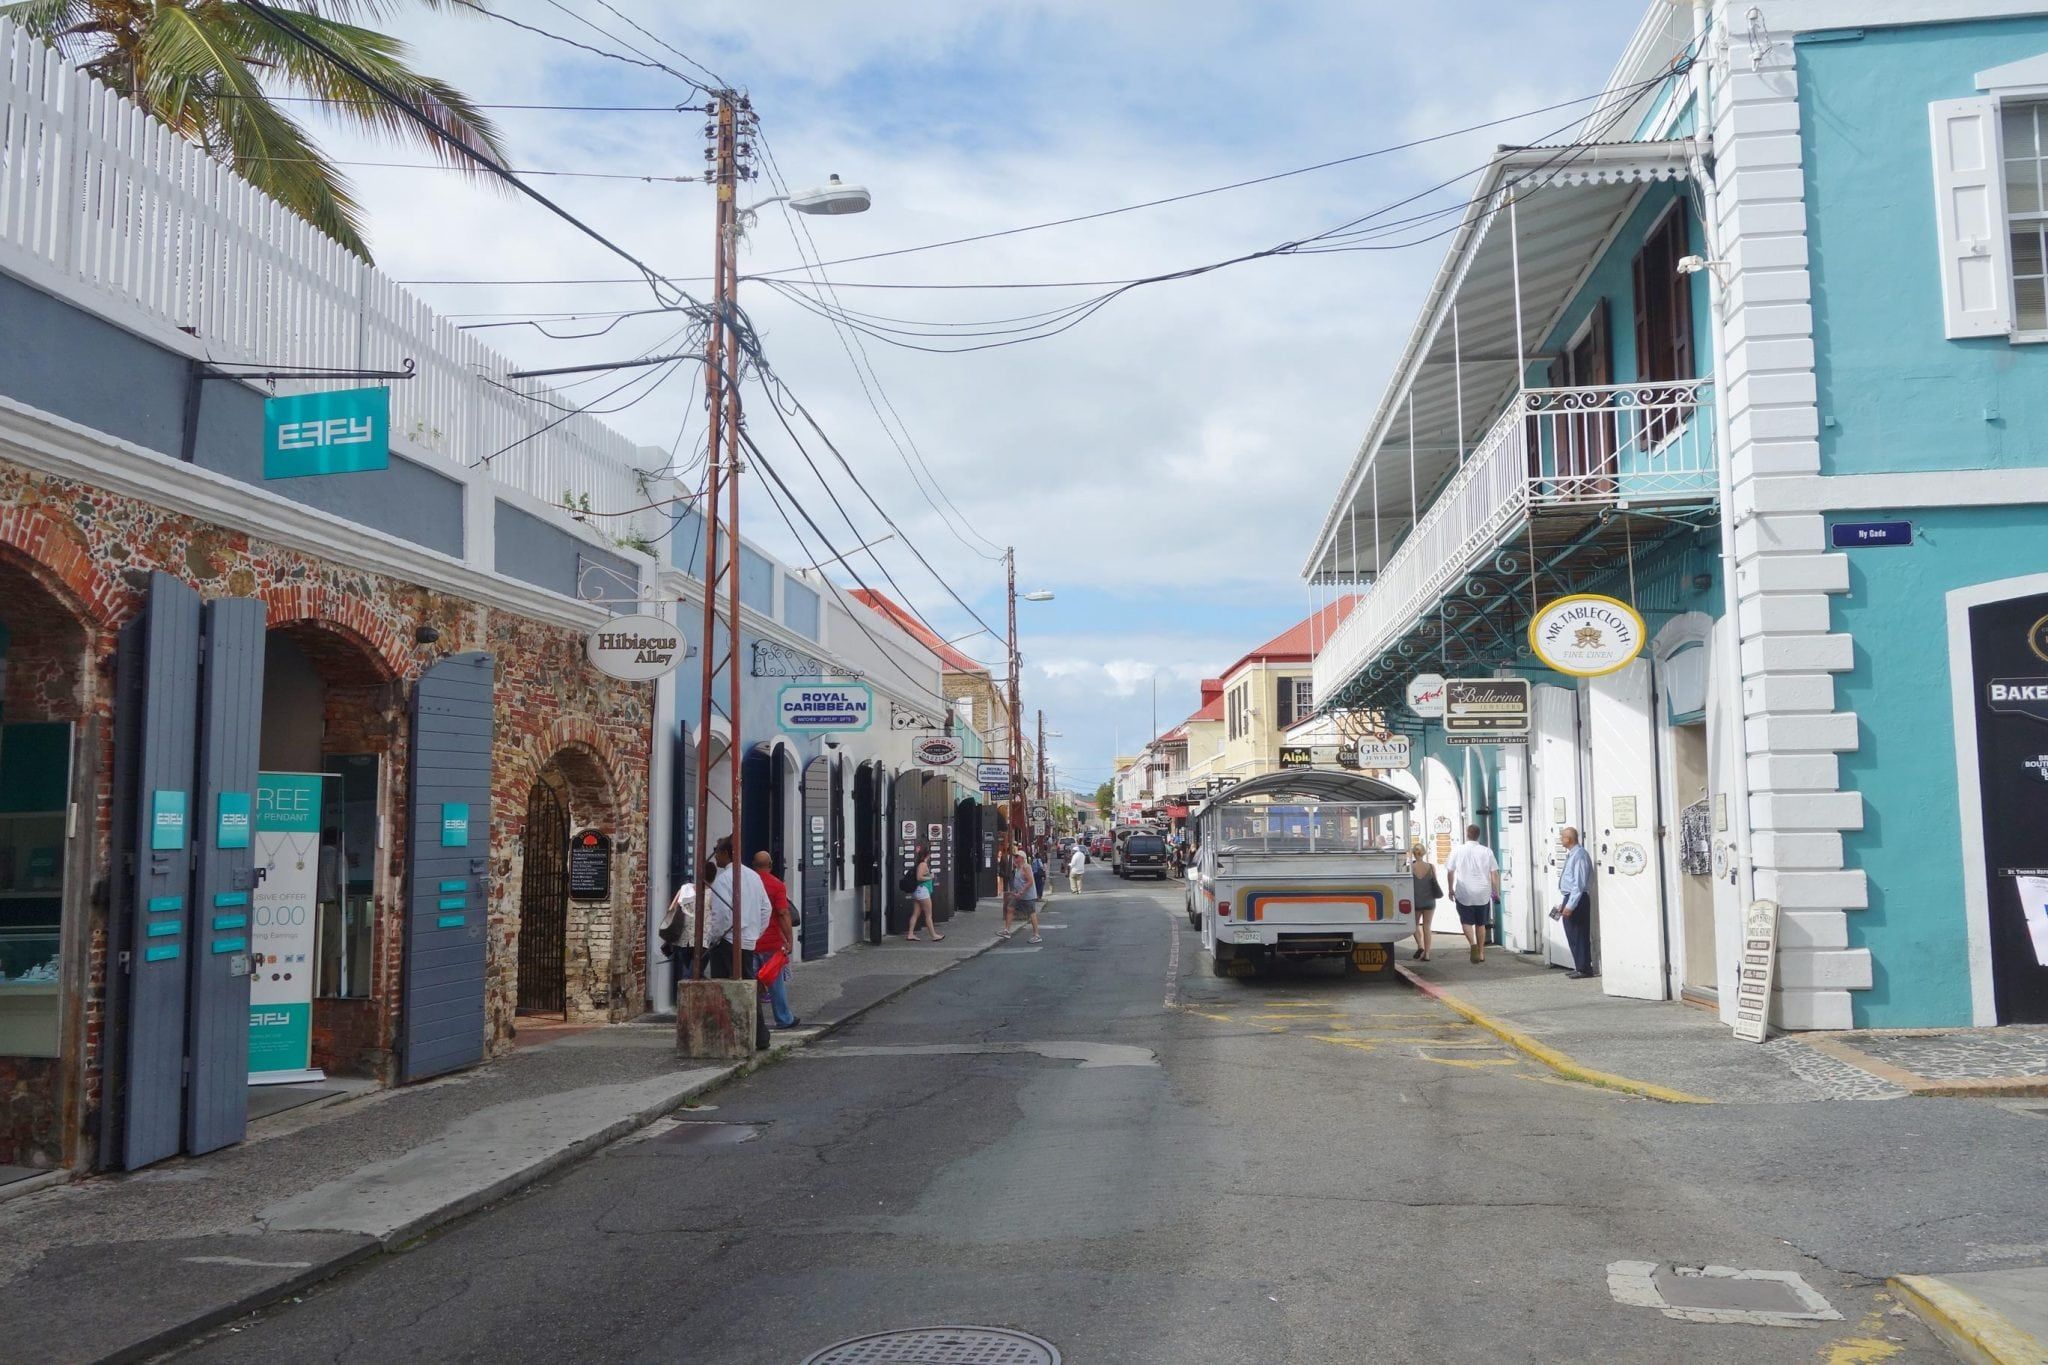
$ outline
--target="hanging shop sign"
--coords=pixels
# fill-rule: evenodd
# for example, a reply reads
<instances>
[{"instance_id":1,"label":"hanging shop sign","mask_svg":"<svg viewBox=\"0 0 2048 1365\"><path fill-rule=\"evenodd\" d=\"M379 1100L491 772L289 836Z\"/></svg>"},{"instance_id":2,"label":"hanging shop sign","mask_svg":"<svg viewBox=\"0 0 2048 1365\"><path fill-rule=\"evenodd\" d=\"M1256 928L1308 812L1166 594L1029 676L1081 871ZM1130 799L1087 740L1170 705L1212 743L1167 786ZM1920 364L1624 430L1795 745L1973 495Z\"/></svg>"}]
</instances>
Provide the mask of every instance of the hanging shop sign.
<instances>
[{"instance_id":1,"label":"hanging shop sign","mask_svg":"<svg viewBox=\"0 0 2048 1365\"><path fill-rule=\"evenodd\" d=\"M375 387L307 393L268 398L264 406L264 478L275 479L381 470L389 466L389 387Z\"/></svg>"},{"instance_id":2,"label":"hanging shop sign","mask_svg":"<svg viewBox=\"0 0 2048 1365\"><path fill-rule=\"evenodd\" d=\"M957 738L942 736L931 736L917 740L913 746L913 760L921 766L931 768L949 768L962 761L962 742Z\"/></svg>"},{"instance_id":3,"label":"hanging shop sign","mask_svg":"<svg viewBox=\"0 0 2048 1365\"><path fill-rule=\"evenodd\" d=\"M1305 768L1315 766L1317 760L1316 751L1313 746L1299 745L1295 746L1283 746L1279 749L1278 762L1281 769ZM1335 751L1331 749L1330 760L1334 763Z\"/></svg>"},{"instance_id":4,"label":"hanging shop sign","mask_svg":"<svg viewBox=\"0 0 2048 1365\"><path fill-rule=\"evenodd\" d=\"M610 677L626 681L650 681L668 674L687 656L688 648L679 626L655 616L638 614L614 617L591 631L586 642L586 657L593 666Z\"/></svg>"},{"instance_id":5,"label":"hanging shop sign","mask_svg":"<svg viewBox=\"0 0 2048 1365\"><path fill-rule=\"evenodd\" d=\"M321 858L339 856L321 845L322 774L264 772L258 775L253 860L259 875L250 903L251 987L248 1069L253 1083L279 1083L319 1077L310 1070L314 959L317 939Z\"/></svg>"},{"instance_id":6,"label":"hanging shop sign","mask_svg":"<svg viewBox=\"0 0 2048 1365\"><path fill-rule=\"evenodd\" d=\"M977 785L983 795L1005 797L1011 794L1009 766L1002 762L983 762L977 765Z\"/></svg>"},{"instance_id":7,"label":"hanging shop sign","mask_svg":"<svg viewBox=\"0 0 2048 1365\"><path fill-rule=\"evenodd\" d=\"M1831 546L1837 549L1910 546L1914 543L1913 526L1909 520L1889 520L1885 521L1835 523L1830 528Z\"/></svg>"},{"instance_id":8,"label":"hanging shop sign","mask_svg":"<svg viewBox=\"0 0 2048 1365\"><path fill-rule=\"evenodd\" d=\"M1347 766L1362 769L1405 770L1410 768L1412 760L1412 743L1407 736L1396 735L1381 739L1361 739L1345 757Z\"/></svg>"},{"instance_id":9,"label":"hanging shop sign","mask_svg":"<svg viewBox=\"0 0 2048 1365\"><path fill-rule=\"evenodd\" d=\"M1646 625L1633 607L1615 598L1597 594L1575 594L1553 600L1536 612L1528 627L1529 641L1538 658L1552 670L1578 677L1596 677L1615 672L1636 658L1646 642Z\"/></svg>"},{"instance_id":10,"label":"hanging shop sign","mask_svg":"<svg viewBox=\"0 0 2048 1365\"><path fill-rule=\"evenodd\" d=\"M1757 900L1748 907L1742 918L1742 939L1733 1034L1739 1039L1761 1043L1767 1037L1769 1006L1773 987L1778 929L1778 903L1768 900Z\"/></svg>"},{"instance_id":11,"label":"hanging shop sign","mask_svg":"<svg viewBox=\"0 0 2048 1365\"><path fill-rule=\"evenodd\" d=\"M569 897L575 900L602 900L609 899L613 843L610 836L594 829L586 829L574 835L570 844L568 863Z\"/></svg>"},{"instance_id":12,"label":"hanging shop sign","mask_svg":"<svg viewBox=\"0 0 2048 1365\"><path fill-rule=\"evenodd\" d=\"M794 733L815 733L831 731L864 731L872 724L873 692L865 683L840 684L791 684L779 689L777 706L778 724L783 730Z\"/></svg>"},{"instance_id":13,"label":"hanging shop sign","mask_svg":"<svg viewBox=\"0 0 2048 1365\"><path fill-rule=\"evenodd\" d=\"M1526 744L1531 722L1531 688L1527 679L1482 678L1450 680L1445 683L1444 736L1450 744Z\"/></svg>"},{"instance_id":14,"label":"hanging shop sign","mask_svg":"<svg viewBox=\"0 0 2048 1365\"><path fill-rule=\"evenodd\" d=\"M1445 712L1445 679L1441 674L1425 673L1410 680L1406 692L1406 703L1410 711L1419 717L1433 719L1442 717Z\"/></svg>"}]
</instances>

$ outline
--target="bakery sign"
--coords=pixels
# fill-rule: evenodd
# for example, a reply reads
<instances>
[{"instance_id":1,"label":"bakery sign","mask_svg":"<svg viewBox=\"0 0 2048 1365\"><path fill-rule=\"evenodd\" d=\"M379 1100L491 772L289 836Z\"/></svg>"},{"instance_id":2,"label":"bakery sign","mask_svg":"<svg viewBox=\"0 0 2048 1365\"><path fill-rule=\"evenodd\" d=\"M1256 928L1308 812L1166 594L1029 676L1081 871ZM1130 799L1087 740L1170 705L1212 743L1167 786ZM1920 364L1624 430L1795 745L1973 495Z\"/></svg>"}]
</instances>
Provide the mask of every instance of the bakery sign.
<instances>
[{"instance_id":1,"label":"bakery sign","mask_svg":"<svg viewBox=\"0 0 2048 1365\"><path fill-rule=\"evenodd\" d=\"M586 655L592 665L610 677L628 681L651 681L672 672L688 652L681 630L672 623L651 615L626 615L612 618L591 631L586 642Z\"/></svg>"},{"instance_id":2,"label":"bakery sign","mask_svg":"<svg viewBox=\"0 0 2048 1365\"><path fill-rule=\"evenodd\" d=\"M2048 721L2048 677L1993 679L1986 687L1986 702L1991 711L2026 715L2039 720Z\"/></svg>"},{"instance_id":3,"label":"bakery sign","mask_svg":"<svg viewBox=\"0 0 2048 1365\"><path fill-rule=\"evenodd\" d=\"M1618 671L1638 656L1646 640L1645 624L1634 608L1617 599L1597 594L1575 594L1553 600L1538 611L1528 625L1529 641L1538 658L1554 671L1580 677L1597 677Z\"/></svg>"}]
</instances>

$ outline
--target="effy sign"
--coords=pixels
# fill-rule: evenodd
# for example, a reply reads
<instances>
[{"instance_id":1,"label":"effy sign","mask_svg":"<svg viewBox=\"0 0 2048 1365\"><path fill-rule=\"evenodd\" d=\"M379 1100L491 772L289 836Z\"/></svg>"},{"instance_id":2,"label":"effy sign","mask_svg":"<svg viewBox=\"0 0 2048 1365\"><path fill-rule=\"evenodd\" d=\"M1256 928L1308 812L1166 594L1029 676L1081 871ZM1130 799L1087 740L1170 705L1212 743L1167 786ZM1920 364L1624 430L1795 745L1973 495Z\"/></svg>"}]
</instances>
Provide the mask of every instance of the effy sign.
<instances>
[{"instance_id":1,"label":"effy sign","mask_svg":"<svg viewBox=\"0 0 2048 1365\"><path fill-rule=\"evenodd\" d=\"M1538 658L1555 671L1579 677L1603 676L1623 668L1639 654L1647 638L1644 622L1633 608L1617 599L1595 594L1577 594L1554 600L1536 613L1527 629L1531 645Z\"/></svg>"}]
</instances>

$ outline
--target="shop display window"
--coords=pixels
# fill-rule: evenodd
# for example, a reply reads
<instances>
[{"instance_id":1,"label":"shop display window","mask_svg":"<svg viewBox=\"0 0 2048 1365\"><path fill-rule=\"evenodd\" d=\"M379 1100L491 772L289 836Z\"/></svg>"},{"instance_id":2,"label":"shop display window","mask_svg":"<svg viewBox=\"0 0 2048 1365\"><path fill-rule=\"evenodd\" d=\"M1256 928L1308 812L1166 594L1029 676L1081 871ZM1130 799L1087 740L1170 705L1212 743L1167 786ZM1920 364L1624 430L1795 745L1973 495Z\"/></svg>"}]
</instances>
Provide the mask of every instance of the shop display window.
<instances>
[{"instance_id":1,"label":"shop display window","mask_svg":"<svg viewBox=\"0 0 2048 1365\"><path fill-rule=\"evenodd\" d=\"M60 1049L60 954L66 866L67 819L72 727L68 722L0 724L0 1056L58 1056Z\"/></svg>"},{"instance_id":2,"label":"shop display window","mask_svg":"<svg viewBox=\"0 0 2048 1365\"><path fill-rule=\"evenodd\" d=\"M318 891L318 969L315 992L319 997L357 999L370 997L378 823L377 802L378 755L326 755L322 769L336 779L324 783Z\"/></svg>"}]
</instances>

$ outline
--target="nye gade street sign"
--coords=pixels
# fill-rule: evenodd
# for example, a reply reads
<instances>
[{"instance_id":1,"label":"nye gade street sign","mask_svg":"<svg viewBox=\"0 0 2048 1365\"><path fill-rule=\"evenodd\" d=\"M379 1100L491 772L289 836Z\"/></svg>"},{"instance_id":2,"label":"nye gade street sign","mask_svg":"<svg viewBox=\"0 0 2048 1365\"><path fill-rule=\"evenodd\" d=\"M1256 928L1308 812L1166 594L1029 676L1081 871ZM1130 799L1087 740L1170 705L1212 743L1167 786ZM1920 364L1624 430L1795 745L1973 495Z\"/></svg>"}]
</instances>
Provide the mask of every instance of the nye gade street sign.
<instances>
[{"instance_id":1,"label":"nye gade street sign","mask_svg":"<svg viewBox=\"0 0 2048 1365\"><path fill-rule=\"evenodd\" d=\"M1617 599L1599 594L1575 594L1552 600L1533 615L1528 628L1529 641L1537 657L1552 670L1578 677L1597 677L1616 672L1637 657L1646 642L1645 623L1633 607Z\"/></svg>"}]
</instances>

